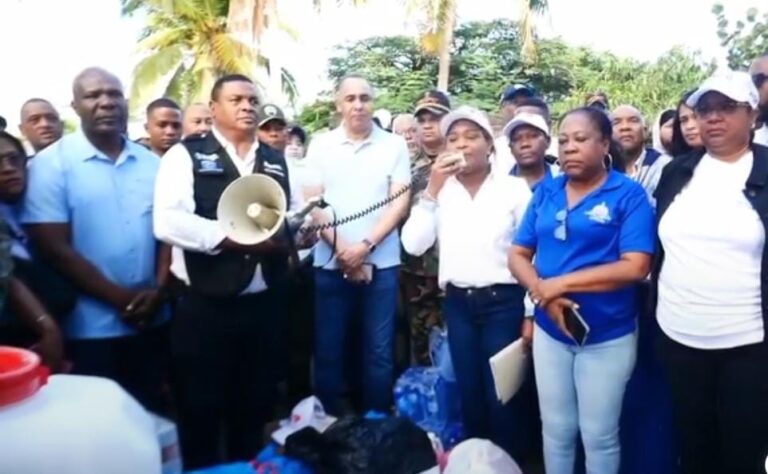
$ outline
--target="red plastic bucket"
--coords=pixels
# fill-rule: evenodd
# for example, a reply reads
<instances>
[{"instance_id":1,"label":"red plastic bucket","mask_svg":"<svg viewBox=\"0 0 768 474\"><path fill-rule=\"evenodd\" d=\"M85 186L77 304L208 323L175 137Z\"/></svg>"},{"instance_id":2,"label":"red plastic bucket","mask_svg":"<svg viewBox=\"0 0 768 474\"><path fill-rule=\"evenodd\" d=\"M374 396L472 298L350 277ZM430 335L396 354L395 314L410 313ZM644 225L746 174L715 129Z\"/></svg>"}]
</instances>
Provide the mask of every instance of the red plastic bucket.
<instances>
[{"instance_id":1,"label":"red plastic bucket","mask_svg":"<svg viewBox=\"0 0 768 474\"><path fill-rule=\"evenodd\" d=\"M41 387L47 383L49 372L46 367L42 366L39 356L33 352L12 347L0 346L0 407L21 401L35 394Z\"/></svg>"}]
</instances>

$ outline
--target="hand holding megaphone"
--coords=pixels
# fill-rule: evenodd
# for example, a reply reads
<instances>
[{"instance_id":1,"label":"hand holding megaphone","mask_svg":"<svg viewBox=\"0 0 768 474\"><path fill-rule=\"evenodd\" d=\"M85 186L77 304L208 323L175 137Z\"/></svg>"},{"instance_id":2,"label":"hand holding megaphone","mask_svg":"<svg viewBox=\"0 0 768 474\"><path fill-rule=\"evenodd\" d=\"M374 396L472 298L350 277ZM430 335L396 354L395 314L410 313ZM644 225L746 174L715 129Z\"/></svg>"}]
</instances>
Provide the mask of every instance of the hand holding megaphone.
<instances>
[{"instance_id":1,"label":"hand holding megaphone","mask_svg":"<svg viewBox=\"0 0 768 474\"><path fill-rule=\"evenodd\" d=\"M309 200L303 208L296 212L287 212L288 205L285 193L278 182L266 175L256 174L242 177L234 181L225 189L220 198L217 210L218 221L231 241L242 246L254 246L267 241L287 224L291 233L298 231L305 221L314 207L318 206L322 200L320 197Z\"/></svg>"}]
</instances>

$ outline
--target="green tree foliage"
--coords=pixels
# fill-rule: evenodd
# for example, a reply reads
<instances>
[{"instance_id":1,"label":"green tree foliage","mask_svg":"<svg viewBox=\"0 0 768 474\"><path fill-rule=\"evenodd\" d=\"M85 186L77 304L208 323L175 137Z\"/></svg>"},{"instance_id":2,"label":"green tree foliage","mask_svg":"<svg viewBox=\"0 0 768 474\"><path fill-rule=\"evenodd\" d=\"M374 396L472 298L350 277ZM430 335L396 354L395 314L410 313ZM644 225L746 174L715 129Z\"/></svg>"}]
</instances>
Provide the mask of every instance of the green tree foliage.
<instances>
[{"instance_id":1,"label":"green tree foliage","mask_svg":"<svg viewBox=\"0 0 768 474\"><path fill-rule=\"evenodd\" d=\"M723 47L727 48L729 66L734 69L746 69L754 58L768 53L768 11L760 17L756 8L748 9L745 20L738 20L733 27L726 16L725 10L722 4L715 4L711 10L718 20L717 34Z\"/></svg>"},{"instance_id":2,"label":"green tree foliage","mask_svg":"<svg viewBox=\"0 0 768 474\"><path fill-rule=\"evenodd\" d=\"M138 108L156 96L163 96L173 98L183 104L206 100L216 77L226 73L240 73L249 75L255 70L256 59L251 49L245 44L232 38L226 31L227 0L131 0L124 3L123 13L130 14L139 8L145 9L148 16L147 25L137 46L137 50L145 54L134 70L131 92L131 105Z\"/></svg>"},{"instance_id":3,"label":"green tree foliage","mask_svg":"<svg viewBox=\"0 0 768 474\"><path fill-rule=\"evenodd\" d=\"M661 110L675 105L684 91L692 88L711 72L713 66L703 63L698 55L674 48L654 62L643 62L581 47L571 47L559 39L542 39L537 42L536 62L526 61L521 53L520 32L515 23L503 20L462 24L456 31L453 46L450 93L455 104L470 104L490 112L498 111L500 93L506 85L516 82L531 83L552 106L555 116L582 103L589 92L600 90L607 92L613 104L628 103L638 106L651 120ZM335 80L348 73L357 72L367 75L377 89L377 108L385 108L395 113L410 111L416 99L426 90L435 86L437 61L423 52L417 41L408 37L373 38L339 46L330 61L329 76ZM311 119L304 123L311 129L325 128L333 115L329 92L315 104L305 108L301 118Z\"/></svg>"}]
</instances>

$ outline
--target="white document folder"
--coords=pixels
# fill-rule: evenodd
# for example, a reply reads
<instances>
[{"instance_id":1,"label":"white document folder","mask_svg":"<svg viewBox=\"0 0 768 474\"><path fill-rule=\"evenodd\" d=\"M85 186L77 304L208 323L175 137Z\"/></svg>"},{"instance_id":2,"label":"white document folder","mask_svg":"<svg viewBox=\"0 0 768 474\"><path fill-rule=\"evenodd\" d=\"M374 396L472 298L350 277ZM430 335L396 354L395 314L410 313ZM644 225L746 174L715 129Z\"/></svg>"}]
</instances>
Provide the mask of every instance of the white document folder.
<instances>
[{"instance_id":1,"label":"white document folder","mask_svg":"<svg viewBox=\"0 0 768 474\"><path fill-rule=\"evenodd\" d=\"M509 345L490 358L489 362L494 382L497 398L502 404L506 404L517 392L524 382L530 361L529 352L525 346L521 337Z\"/></svg>"}]
</instances>

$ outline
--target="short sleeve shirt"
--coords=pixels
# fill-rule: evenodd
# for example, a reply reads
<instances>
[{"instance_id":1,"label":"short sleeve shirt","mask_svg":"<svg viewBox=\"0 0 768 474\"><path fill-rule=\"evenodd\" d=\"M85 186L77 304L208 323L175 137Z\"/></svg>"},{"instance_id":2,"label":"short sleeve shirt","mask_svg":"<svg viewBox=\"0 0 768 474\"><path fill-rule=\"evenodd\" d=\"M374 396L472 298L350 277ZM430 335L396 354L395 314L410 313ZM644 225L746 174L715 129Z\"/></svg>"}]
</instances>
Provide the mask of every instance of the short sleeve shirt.
<instances>
[{"instance_id":1,"label":"short sleeve shirt","mask_svg":"<svg viewBox=\"0 0 768 474\"><path fill-rule=\"evenodd\" d=\"M156 285L156 241L153 235L152 222L154 187L160 159L147 149L126 139L123 150L117 160L112 160L90 143L81 130L68 135L39 153L30 163L28 187L21 218L23 224L54 223L68 223L71 227L71 243L75 250L92 264L107 278L118 285L131 289L145 289ZM135 330L122 321L117 311L106 303L85 295L81 295L74 310L62 323L66 337L77 339L117 337L135 334Z\"/></svg>"},{"instance_id":2,"label":"short sleeve shirt","mask_svg":"<svg viewBox=\"0 0 768 474\"><path fill-rule=\"evenodd\" d=\"M654 213L643 188L628 177L612 170L603 185L591 193L572 208L568 210L565 186L568 176L560 176L542 183L537 189L515 238L515 244L535 250L534 264L540 277L546 279L601 265L618 261L622 254L633 252L653 254L655 245L655 222ZM634 331L638 306L636 286L630 285L614 291L566 294L580 306L580 312L591 328L587 343L594 344L618 338ZM536 323L551 336L564 343L573 343L540 308L536 308Z\"/></svg>"}]
</instances>

